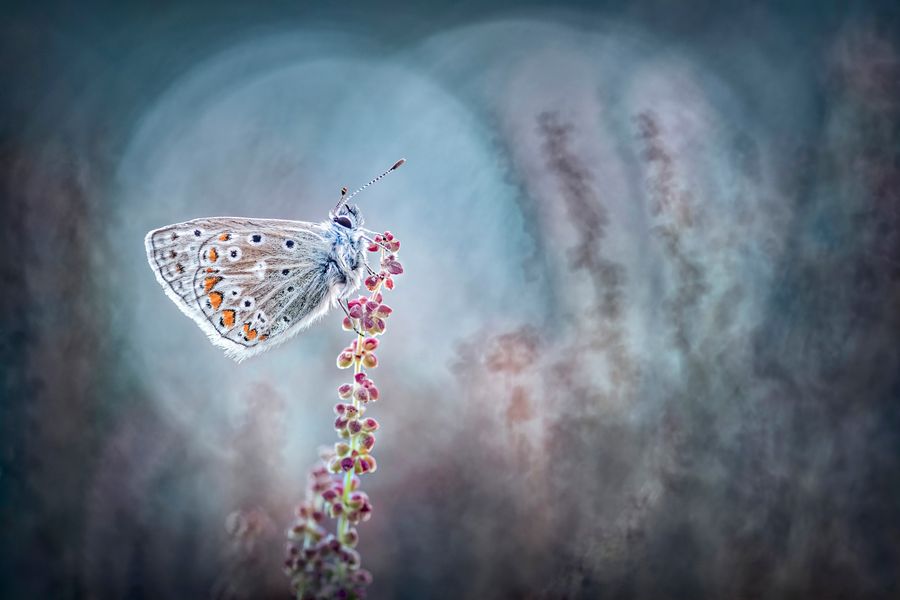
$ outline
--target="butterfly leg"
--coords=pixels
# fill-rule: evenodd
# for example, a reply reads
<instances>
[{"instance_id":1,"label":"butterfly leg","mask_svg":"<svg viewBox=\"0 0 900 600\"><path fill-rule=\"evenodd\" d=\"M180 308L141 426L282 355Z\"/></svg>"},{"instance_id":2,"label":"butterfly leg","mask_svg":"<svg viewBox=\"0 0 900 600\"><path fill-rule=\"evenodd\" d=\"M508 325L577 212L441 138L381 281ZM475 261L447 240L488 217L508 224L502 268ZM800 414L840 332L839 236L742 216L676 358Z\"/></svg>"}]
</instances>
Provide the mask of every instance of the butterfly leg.
<instances>
[{"instance_id":1,"label":"butterfly leg","mask_svg":"<svg viewBox=\"0 0 900 600\"><path fill-rule=\"evenodd\" d=\"M360 331L357 327L355 323L355 319L349 314L349 309L344 305L345 299L338 299L338 304L342 309L349 320L354 331L360 336L364 336L364 333Z\"/></svg>"},{"instance_id":2,"label":"butterfly leg","mask_svg":"<svg viewBox=\"0 0 900 600\"><path fill-rule=\"evenodd\" d=\"M360 237L376 245L389 252L391 252L390 248L389 248L383 244L374 240L374 239L369 237L365 235L364 235Z\"/></svg>"}]
</instances>

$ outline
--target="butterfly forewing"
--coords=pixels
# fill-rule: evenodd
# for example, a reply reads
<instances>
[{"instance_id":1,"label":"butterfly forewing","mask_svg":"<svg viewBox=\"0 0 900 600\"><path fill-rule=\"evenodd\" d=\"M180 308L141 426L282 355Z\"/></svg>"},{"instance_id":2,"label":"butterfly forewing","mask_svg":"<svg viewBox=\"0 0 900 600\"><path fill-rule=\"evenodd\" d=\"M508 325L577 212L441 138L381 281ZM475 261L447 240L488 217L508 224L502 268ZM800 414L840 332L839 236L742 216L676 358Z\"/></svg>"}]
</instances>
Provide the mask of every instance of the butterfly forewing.
<instances>
[{"instance_id":1,"label":"butterfly forewing","mask_svg":"<svg viewBox=\"0 0 900 600\"><path fill-rule=\"evenodd\" d=\"M323 314L331 304L330 292L324 280L329 248L322 225L296 221L221 217L194 220L151 231L146 238L148 259L167 295L207 333L213 343L224 348L230 357L241 360L287 339Z\"/></svg>"}]
</instances>

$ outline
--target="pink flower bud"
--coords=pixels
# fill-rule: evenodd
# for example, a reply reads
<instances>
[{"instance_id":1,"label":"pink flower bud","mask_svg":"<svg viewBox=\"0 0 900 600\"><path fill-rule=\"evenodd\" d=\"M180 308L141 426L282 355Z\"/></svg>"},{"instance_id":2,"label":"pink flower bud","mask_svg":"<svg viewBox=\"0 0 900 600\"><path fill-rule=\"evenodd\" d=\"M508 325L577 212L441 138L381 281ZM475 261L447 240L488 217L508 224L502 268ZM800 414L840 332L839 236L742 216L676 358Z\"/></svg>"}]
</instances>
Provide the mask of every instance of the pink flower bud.
<instances>
[{"instance_id":1,"label":"pink flower bud","mask_svg":"<svg viewBox=\"0 0 900 600\"><path fill-rule=\"evenodd\" d=\"M373 418L366 418L361 422L363 430L367 432L372 432L376 431L379 427L379 423Z\"/></svg>"},{"instance_id":2,"label":"pink flower bud","mask_svg":"<svg viewBox=\"0 0 900 600\"><path fill-rule=\"evenodd\" d=\"M349 307L348 312L351 318L357 319L361 318L364 313L364 306L358 303Z\"/></svg>"},{"instance_id":3,"label":"pink flower bud","mask_svg":"<svg viewBox=\"0 0 900 600\"><path fill-rule=\"evenodd\" d=\"M392 308L385 304L381 304L376 311L376 315L383 317L387 317L393 312Z\"/></svg>"},{"instance_id":4,"label":"pink flower bud","mask_svg":"<svg viewBox=\"0 0 900 600\"><path fill-rule=\"evenodd\" d=\"M339 416L343 416L345 413L348 405L341 403L337 403L334 408L334 412Z\"/></svg>"},{"instance_id":5,"label":"pink flower bud","mask_svg":"<svg viewBox=\"0 0 900 600\"><path fill-rule=\"evenodd\" d=\"M347 331L349 331L353 330L353 326L349 318L348 317L344 317L342 323L342 328Z\"/></svg>"},{"instance_id":6,"label":"pink flower bud","mask_svg":"<svg viewBox=\"0 0 900 600\"><path fill-rule=\"evenodd\" d=\"M359 553L352 549L346 549L344 554L342 557L348 566L352 570L358 568L361 563L361 559Z\"/></svg>"},{"instance_id":7,"label":"pink flower bud","mask_svg":"<svg viewBox=\"0 0 900 600\"><path fill-rule=\"evenodd\" d=\"M376 252L379 250L379 246L374 243L372 243L368 245L367 250L370 252Z\"/></svg>"},{"instance_id":8,"label":"pink flower bud","mask_svg":"<svg viewBox=\"0 0 900 600\"><path fill-rule=\"evenodd\" d=\"M370 394L368 389L364 387L358 387L354 393L355 399L360 402L365 403L369 401Z\"/></svg>"},{"instance_id":9,"label":"pink flower bud","mask_svg":"<svg viewBox=\"0 0 900 600\"><path fill-rule=\"evenodd\" d=\"M374 239L376 243L377 242L381 243L384 239L384 238L381 234L377 234Z\"/></svg>"},{"instance_id":10,"label":"pink flower bud","mask_svg":"<svg viewBox=\"0 0 900 600\"><path fill-rule=\"evenodd\" d=\"M329 506L329 514L331 518L338 518L343 512L343 505L339 503L335 503Z\"/></svg>"},{"instance_id":11,"label":"pink flower bud","mask_svg":"<svg viewBox=\"0 0 900 600\"><path fill-rule=\"evenodd\" d=\"M377 303L377 304L381 304L383 301L383 297L381 293L379 292L380 293L376 293L373 297L373 301Z\"/></svg>"},{"instance_id":12,"label":"pink flower bud","mask_svg":"<svg viewBox=\"0 0 900 600\"><path fill-rule=\"evenodd\" d=\"M372 337L368 337L363 340L362 346L363 350L369 352L373 351L377 348L379 343L378 340Z\"/></svg>"},{"instance_id":13,"label":"pink flower bud","mask_svg":"<svg viewBox=\"0 0 900 600\"><path fill-rule=\"evenodd\" d=\"M373 301L367 301L365 308L367 312L371 312L375 311L378 308L379 304Z\"/></svg>"},{"instance_id":14,"label":"pink flower bud","mask_svg":"<svg viewBox=\"0 0 900 600\"><path fill-rule=\"evenodd\" d=\"M362 426L358 420L354 420L349 422L347 427L350 433L354 435L362 430Z\"/></svg>"},{"instance_id":15,"label":"pink flower bud","mask_svg":"<svg viewBox=\"0 0 900 600\"><path fill-rule=\"evenodd\" d=\"M370 572L364 569L359 569L352 573L351 579L354 583L358 585L366 586L372 584L372 576Z\"/></svg>"},{"instance_id":16,"label":"pink flower bud","mask_svg":"<svg viewBox=\"0 0 900 600\"><path fill-rule=\"evenodd\" d=\"M387 277L384 283L386 287L391 291L394 287L394 283L392 279L393 278Z\"/></svg>"},{"instance_id":17,"label":"pink flower bud","mask_svg":"<svg viewBox=\"0 0 900 600\"><path fill-rule=\"evenodd\" d=\"M392 275L395 275L403 273L403 268L400 262L397 260L395 255L392 254L382 259L381 264L382 268Z\"/></svg>"},{"instance_id":18,"label":"pink flower bud","mask_svg":"<svg viewBox=\"0 0 900 600\"><path fill-rule=\"evenodd\" d=\"M342 543L350 547L354 547L358 543L359 537L357 530L354 528L349 528L344 534L341 539Z\"/></svg>"},{"instance_id":19,"label":"pink flower bud","mask_svg":"<svg viewBox=\"0 0 900 600\"><path fill-rule=\"evenodd\" d=\"M365 460L369 463L369 471L372 472L376 471L377 467L377 463L374 457L370 455L365 455L367 456L360 457Z\"/></svg>"},{"instance_id":20,"label":"pink flower bud","mask_svg":"<svg viewBox=\"0 0 900 600\"><path fill-rule=\"evenodd\" d=\"M325 490L321 495L326 502L330 503L336 499L339 495L335 489L331 488L332 489Z\"/></svg>"},{"instance_id":21,"label":"pink flower bud","mask_svg":"<svg viewBox=\"0 0 900 600\"><path fill-rule=\"evenodd\" d=\"M346 458L341 459L340 464L341 468L344 472L351 470L354 466L354 459L349 457L344 457Z\"/></svg>"},{"instance_id":22,"label":"pink flower bud","mask_svg":"<svg viewBox=\"0 0 900 600\"><path fill-rule=\"evenodd\" d=\"M374 446L376 441L375 436L370 433L364 433L361 437L361 443L362 447L366 449L367 451L371 451Z\"/></svg>"},{"instance_id":23,"label":"pink flower bud","mask_svg":"<svg viewBox=\"0 0 900 600\"><path fill-rule=\"evenodd\" d=\"M380 283L380 279L374 275L366 278L365 283L366 288L371 291L375 291L378 287Z\"/></svg>"},{"instance_id":24,"label":"pink flower bud","mask_svg":"<svg viewBox=\"0 0 900 600\"><path fill-rule=\"evenodd\" d=\"M348 422L344 417L338 416L334 422L334 426L336 430L344 429L346 426Z\"/></svg>"},{"instance_id":25,"label":"pink flower bud","mask_svg":"<svg viewBox=\"0 0 900 600\"><path fill-rule=\"evenodd\" d=\"M372 329L378 333L382 333L386 330L386 325L384 320L376 316L373 320L373 325Z\"/></svg>"},{"instance_id":26,"label":"pink flower bud","mask_svg":"<svg viewBox=\"0 0 900 600\"><path fill-rule=\"evenodd\" d=\"M353 387L351 384L342 384L338 389L339 397L343 399L347 399L352 395Z\"/></svg>"},{"instance_id":27,"label":"pink flower bud","mask_svg":"<svg viewBox=\"0 0 900 600\"><path fill-rule=\"evenodd\" d=\"M345 350L338 356L337 360L337 364L338 368L345 369L352 365L354 360L354 356L352 353Z\"/></svg>"},{"instance_id":28,"label":"pink flower bud","mask_svg":"<svg viewBox=\"0 0 900 600\"><path fill-rule=\"evenodd\" d=\"M342 457L346 456L350 451L350 447L347 443L343 442L339 442L335 444L335 451L338 457Z\"/></svg>"},{"instance_id":29,"label":"pink flower bud","mask_svg":"<svg viewBox=\"0 0 900 600\"><path fill-rule=\"evenodd\" d=\"M367 386L369 394L369 399L373 402L378 400L379 396L379 392L378 388L373 385Z\"/></svg>"},{"instance_id":30,"label":"pink flower bud","mask_svg":"<svg viewBox=\"0 0 900 600\"><path fill-rule=\"evenodd\" d=\"M337 473L341 471L341 466L340 461L337 457L331 461L328 466L330 472Z\"/></svg>"},{"instance_id":31,"label":"pink flower bud","mask_svg":"<svg viewBox=\"0 0 900 600\"><path fill-rule=\"evenodd\" d=\"M365 373L364 372L360 372L360 373L355 374L354 378L357 383L362 384L365 382L366 378L367 378Z\"/></svg>"},{"instance_id":32,"label":"pink flower bud","mask_svg":"<svg viewBox=\"0 0 900 600\"><path fill-rule=\"evenodd\" d=\"M375 368L377 365L377 357L373 354L366 354L362 360L363 365L367 368ZM360 389L365 390L365 388L359 388Z\"/></svg>"}]
</instances>

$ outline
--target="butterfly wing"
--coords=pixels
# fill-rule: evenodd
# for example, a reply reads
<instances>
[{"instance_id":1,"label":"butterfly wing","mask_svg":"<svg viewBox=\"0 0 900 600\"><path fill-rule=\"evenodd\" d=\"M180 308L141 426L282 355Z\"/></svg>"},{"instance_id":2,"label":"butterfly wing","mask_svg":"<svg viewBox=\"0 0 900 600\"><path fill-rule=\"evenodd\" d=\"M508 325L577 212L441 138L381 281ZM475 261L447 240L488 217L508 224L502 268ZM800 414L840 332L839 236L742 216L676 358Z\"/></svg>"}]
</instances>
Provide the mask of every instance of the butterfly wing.
<instances>
[{"instance_id":1,"label":"butterfly wing","mask_svg":"<svg viewBox=\"0 0 900 600\"><path fill-rule=\"evenodd\" d=\"M192 220L148 232L145 241L148 260L165 292L183 312L197 323L215 345L223 348L228 356L240 361L285 341L323 315L333 303L336 294L328 285L330 243L326 237L324 225L293 221L223 217Z\"/></svg>"}]
</instances>

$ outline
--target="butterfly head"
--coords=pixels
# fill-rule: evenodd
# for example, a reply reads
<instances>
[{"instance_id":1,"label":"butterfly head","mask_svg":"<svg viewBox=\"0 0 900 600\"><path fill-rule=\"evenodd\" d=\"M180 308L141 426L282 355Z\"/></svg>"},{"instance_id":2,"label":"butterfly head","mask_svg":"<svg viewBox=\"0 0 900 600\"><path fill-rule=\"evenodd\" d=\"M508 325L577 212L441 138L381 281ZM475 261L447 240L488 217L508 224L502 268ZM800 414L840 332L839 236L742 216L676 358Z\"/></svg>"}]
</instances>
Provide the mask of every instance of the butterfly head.
<instances>
[{"instance_id":1,"label":"butterfly head","mask_svg":"<svg viewBox=\"0 0 900 600\"><path fill-rule=\"evenodd\" d=\"M343 228L350 230L354 230L363 225L364 220L358 206L354 204L343 203L335 210L330 211L330 217L332 222Z\"/></svg>"},{"instance_id":2,"label":"butterfly head","mask_svg":"<svg viewBox=\"0 0 900 600\"><path fill-rule=\"evenodd\" d=\"M350 204L349 200L405 163L405 159L399 159L392 167L375 178L351 194L347 195L348 190L345 186L341 191L341 197L334 209L331 210L329 214L331 221L339 227L349 230L354 230L362 226L364 221L357 205Z\"/></svg>"}]
</instances>

